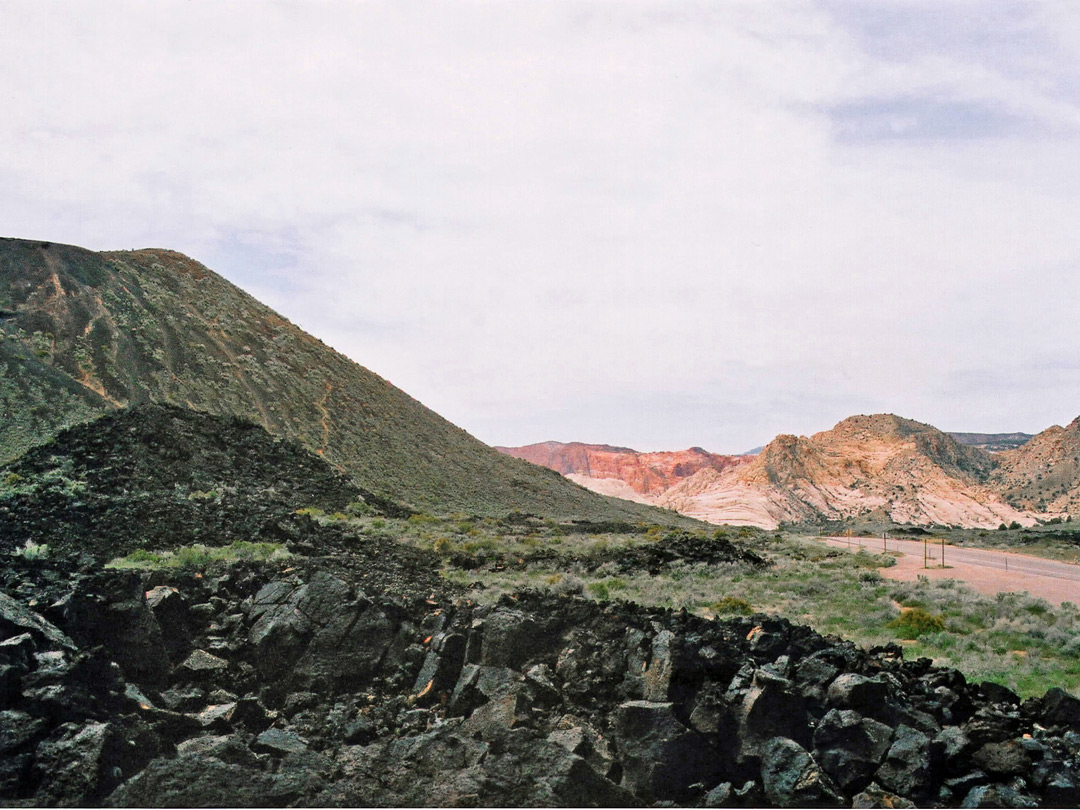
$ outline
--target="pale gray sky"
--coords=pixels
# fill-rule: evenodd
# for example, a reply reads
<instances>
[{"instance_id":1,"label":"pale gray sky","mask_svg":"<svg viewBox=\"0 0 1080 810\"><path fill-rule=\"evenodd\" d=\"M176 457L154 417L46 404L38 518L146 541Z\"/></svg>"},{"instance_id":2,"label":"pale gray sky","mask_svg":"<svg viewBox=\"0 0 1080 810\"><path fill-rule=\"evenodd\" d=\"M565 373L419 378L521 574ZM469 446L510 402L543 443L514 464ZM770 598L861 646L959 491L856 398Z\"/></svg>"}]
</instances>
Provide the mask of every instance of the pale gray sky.
<instances>
[{"instance_id":1,"label":"pale gray sky","mask_svg":"<svg viewBox=\"0 0 1080 810\"><path fill-rule=\"evenodd\" d=\"M741 452L782 432L815 433L854 413L893 412L952 430L1033 432L1080 415L1080 3L1070 2L564 2L54 2L7 0L0 7L0 216L2 234L102 248L169 247L198 259L489 444L520 444L549 439L606 442L650 450L700 445L717 452Z\"/></svg>"}]
</instances>

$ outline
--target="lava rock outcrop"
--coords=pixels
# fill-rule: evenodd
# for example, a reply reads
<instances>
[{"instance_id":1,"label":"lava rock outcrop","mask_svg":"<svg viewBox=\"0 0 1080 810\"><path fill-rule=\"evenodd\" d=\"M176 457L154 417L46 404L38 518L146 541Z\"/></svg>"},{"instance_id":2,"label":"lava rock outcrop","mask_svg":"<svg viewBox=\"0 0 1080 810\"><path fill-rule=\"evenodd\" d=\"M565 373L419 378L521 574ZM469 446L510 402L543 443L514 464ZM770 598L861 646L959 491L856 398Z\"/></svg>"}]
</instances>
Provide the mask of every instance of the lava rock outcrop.
<instances>
[{"instance_id":1,"label":"lava rock outcrop","mask_svg":"<svg viewBox=\"0 0 1080 810\"><path fill-rule=\"evenodd\" d=\"M371 805L569 805L806 806L1027 806L1079 802L1080 700L1058 689L1024 702L1001 686L969 684L959 672L905 660L895 645L869 651L782 620L760 615L713 622L682 613L527 592L481 607L430 578L420 590L408 579L432 577L436 558L373 542L346 557L310 558L301 565L239 563L201 572L79 572L60 562L11 560L0 599L0 794L6 804L138 806Z\"/></svg>"},{"instance_id":2,"label":"lava rock outcrop","mask_svg":"<svg viewBox=\"0 0 1080 810\"><path fill-rule=\"evenodd\" d=\"M0 547L27 540L48 545L55 551L78 552L105 559L145 547L152 539L158 548L201 543L220 545L237 540L273 539L271 527L306 506L339 511L352 502L374 499L324 461L293 442L272 437L262 428L244 419L221 417L168 405L143 405L65 430L52 441L30 451L2 471L3 495L0 499Z\"/></svg>"}]
</instances>

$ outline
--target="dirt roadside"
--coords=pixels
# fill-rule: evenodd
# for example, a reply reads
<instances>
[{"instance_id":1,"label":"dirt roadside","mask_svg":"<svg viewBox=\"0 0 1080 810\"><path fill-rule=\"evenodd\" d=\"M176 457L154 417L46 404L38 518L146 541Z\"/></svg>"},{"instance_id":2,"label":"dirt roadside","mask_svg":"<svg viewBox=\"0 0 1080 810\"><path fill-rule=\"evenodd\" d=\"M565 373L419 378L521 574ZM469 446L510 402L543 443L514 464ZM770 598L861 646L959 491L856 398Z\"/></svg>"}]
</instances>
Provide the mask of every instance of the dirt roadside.
<instances>
[{"instance_id":1,"label":"dirt roadside","mask_svg":"<svg viewBox=\"0 0 1080 810\"><path fill-rule=\"evenodd\" d=\"M1002 592L1028 592L1056 605L1068 601L1080 604L1080 566L1050 561L1028 555L985 549L968 549L945 545L946 568L941 567L941 546L928 545L927 549L932 555L924 568L924 551L922 542L889 539L885 545L887 552L896 556L897 565L880 570L883 576L902 581L913 581L920 576L936 579L954 579L962 581L981 593L992 595ZM831 546L857 551L861 547L876 553L881 552L883 545L881 538L854 538L832 537L822 539Z\"/></svg>"}]
</instances>

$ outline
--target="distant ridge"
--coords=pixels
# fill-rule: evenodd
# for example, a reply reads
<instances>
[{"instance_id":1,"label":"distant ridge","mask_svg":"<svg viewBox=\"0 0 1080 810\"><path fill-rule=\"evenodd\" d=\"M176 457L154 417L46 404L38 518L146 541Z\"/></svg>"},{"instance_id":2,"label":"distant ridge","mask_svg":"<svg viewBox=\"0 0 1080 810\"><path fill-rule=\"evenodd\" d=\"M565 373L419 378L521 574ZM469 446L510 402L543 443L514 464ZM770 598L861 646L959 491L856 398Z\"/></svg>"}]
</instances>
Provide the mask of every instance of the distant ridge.
<instances>
[{"instance_id":1,"label":"distant ridge","mask_svg":"<svg viewBox=\"0 0 1080 810\"><path fill-rule=\"evenodd\" d=\"M973 446L993 452L999 452L1019 448L1032 439L1034 435L1019 432L991 434L979 433L949 432L948 434L961 444L968 446Z\"/></svg>"},{"instance_id":2,"label":"distant ridge","mask_svg":"<svg viewBox=\"0 0 1080 810\"><path fill-rule=\"evenodd\" d=\"M0 465L52 437L60 429L117 408L149 402L167 403L223 416L238 415L319 454L367 491L419 510L497 515L516 509L552 517L610 520L681 521L672 513L597 496L552 473L496 452L375 374L338 353L196 261L174 251L153 249L99 253L66 244L0 238L0 398L6 413L0 424Z\"/></svg>"},{"instance_id":3,"label":"distant ridge","mask_svg":"<svg viewBox=\"0 0 1080 810\"><path fill-rule=\"evenodd\" d=\"M699 447L692 447L684 451L643 453L629 448L598 444L546 442L520 447L496 447L500 452L544 466L568 476L578 482L609 494L617 493L601 481L623 481L637 496L653 496L662 493L677 483L706 468L721 471L745 462L745 457L712 454Z\"/></svg>"}]
</instances>

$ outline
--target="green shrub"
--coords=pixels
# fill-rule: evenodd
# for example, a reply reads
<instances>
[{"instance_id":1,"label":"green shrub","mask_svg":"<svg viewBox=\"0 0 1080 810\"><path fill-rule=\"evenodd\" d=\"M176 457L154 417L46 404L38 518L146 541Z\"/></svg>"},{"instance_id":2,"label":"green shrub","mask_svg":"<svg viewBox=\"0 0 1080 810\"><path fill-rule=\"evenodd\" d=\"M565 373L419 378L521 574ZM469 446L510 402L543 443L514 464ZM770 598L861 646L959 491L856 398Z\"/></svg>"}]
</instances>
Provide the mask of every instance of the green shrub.
<instances>
[{"instance_id":1,"label":"green shrub","mask_svg":"<svg viewBox=\"0 0 1080 810\"><path fill-rule=\"evenodd\" d=\"M282 549L281 544L266 542L235 541L215 555L217 558L251 560L266 560Z\"/></svg>"},{"instance_id":2,"label":"green shrub","mask_svg":"<svg viewBox=\"0 0 1080 810\"><path fill-rule=\"evenodd\" d=\"M151 551L144 549L137 549L125 557L112 560L106 564L106 568L129 569L188 568L203 568L216 561L229 562L239 560L261 561L282 559L291 556L280 543L237 541L227 546L221 547L209 547L199 544L177 548L170 551Z\"/></svg>"},{"instance_id":3,"label":"green shrub","mask_svg":"<svg viewBox=\"0 0 1080 810\"><path fill-rule=\"evenodd\" d=\"M364 516L372 511L371 505L363 501L350 502L346 507L345 512L349 515L355 517Z\"/></svg>"},{"instance_id":4,"label":"green shrub","mask_svg":"<svg viewBox=\"0 0 1080 810\"><path fill-rule=\"evenodd\" d=\"M15 554L25 559L30 560L42 559L48 557L49 552L49 548L47 544L39 544L31 540L27 540L23 547L15 551Z\"/></svg>"},{"instance_id":5,"label":"green shrub","mask_svg":"<svg viewBox=\"0 0 1080 810\"><path fill-rule=\"evenodd\" d=\"M610 599L609 587L607 583L603 581L599 581L588 584L587 591L595 598L599 601L606 601Z\"/></svg>"},{"instance_id":6,"label":"green shrub","mask_svg":"<svg viewBox=\"0 0 1080 810\"><path fill-rule=\"evenodd\" d=\"M913 607L903 612L896 618L888 623L887 627L894 629L900 639L913 640L924 634L945 632L945 619L941 616L932 614L920 607Z\"/></svg>"},{"instance_id":7,"label":"green shrub","mask_svg":"<svg viewBox=\"0 0 1080 810\"><path fill-rule=\"evenodd\" d=\"M711 605L711 607L716 614L741 615L747 615L753 612L752 605L746 600L741 598L729 596L725 596Z\"/></svg>"},{"instance_id":8,"label":"green shrub","mask_svg":"<svg viewBox=\"0 0 1080 810\"><path fill-rule=\"evenodd\" d=\"M124 559L134 563L160 563L163 559L161 555L145 549L137 549Z\"/></svg>"},{"instance_id":9,"label":"green shrub","mask_svg":"<svg viewBox=\"0 0 1080 810\"><path fill-rule=\"evenodd\" d=\"M183 547L176 550L173 557L175 565L182 568L200 568L205 567L213 558L206 546L198 545L192 545L194 546Z\"/></svg>"}]
</instances>

